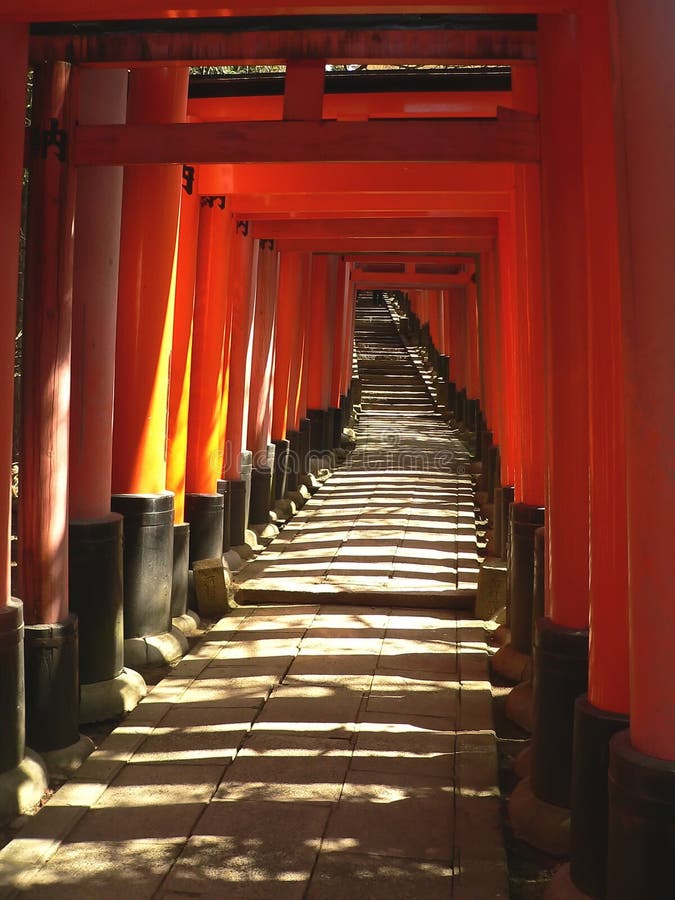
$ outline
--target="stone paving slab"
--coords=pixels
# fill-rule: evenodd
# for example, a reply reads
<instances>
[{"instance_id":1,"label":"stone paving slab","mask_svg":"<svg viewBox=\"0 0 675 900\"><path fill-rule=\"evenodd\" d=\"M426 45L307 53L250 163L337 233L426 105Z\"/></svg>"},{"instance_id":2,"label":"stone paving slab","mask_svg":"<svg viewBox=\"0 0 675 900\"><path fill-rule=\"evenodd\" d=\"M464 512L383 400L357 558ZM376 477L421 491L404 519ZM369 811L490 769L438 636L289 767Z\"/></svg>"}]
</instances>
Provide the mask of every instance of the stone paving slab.
<instances>
[{"instance_id":1,"label":"stone paving slab","mask_svg":"<svg viewBox=\"0 0 675 900\"><path fill-rule=\"evenodd\" d=\"M315 604L297 611L292 607L259 607L221 621L102 743L76 774L0 853L0 897L60 898L99 897L168 900L180 897L275 898L446 898L472 900L508 897L497 783L496 739L492 726L489 683L481 677L487 661L484 624L448 610L382 608ZM239 705L241 684L257 703ZM318 673L301 669L321 662ZM280 655L279 645L296 649ZM464 656L469 678L461 675Z\"/></svg>"}]
</instances>

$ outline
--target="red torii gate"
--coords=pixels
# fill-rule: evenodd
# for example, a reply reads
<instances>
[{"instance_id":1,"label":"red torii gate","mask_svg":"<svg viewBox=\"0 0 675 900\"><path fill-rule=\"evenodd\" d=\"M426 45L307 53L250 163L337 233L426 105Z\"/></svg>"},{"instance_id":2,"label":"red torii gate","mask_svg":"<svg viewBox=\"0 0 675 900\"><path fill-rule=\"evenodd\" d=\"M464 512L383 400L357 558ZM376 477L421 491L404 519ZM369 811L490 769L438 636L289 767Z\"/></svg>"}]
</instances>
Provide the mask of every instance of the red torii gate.
<instances>
[{"instance_id":1,"label":"red torii gate","mask_svg":"<svg viewBox=\"0 0 675 900\"><path fill-rule=\"evenodd\" d=\"M591 636L589 699L581 718L619 721L606 713L631 713L631 742L645 756L635 756L625 736L614 741L614 779L644 767L666 783L673 771L651 761L675 758L672 686L662 676L669 668L666 552L655 553L660 534L665 541L666 522L655 521L654 492L664 500L660 509L668 510L673 483L664 464L645 471L644 458L664 459L672 440L672 428L659 415L669 398L667 303L668 256L663 247L665 208L654 204L653 180L665 171L666 79L660 78L673 11L663 4L660 16L647 23L632 0L617 3L618 69L625 76L634 66L648 75L650 95L639 95L620 82L623 117L617 127L612 117L608 11L598 2L579 6L580 41L571 30L570 5L550 0L515 3L497 0L490 3L425 3L422 12L541 12L538 39L542 118L541 148L544 195L544 274L547 341L546 406L548 414L548 625L539 633L541 666L545 666L547 650L563 641L580 657L569 665L572 692L582 684L584 630L588 622L588 559L579 532L587 534L588 494L581 476L590 458ZM520 146L511 211L499 215L498 239L420 238L413 243L418 250L481 253L483 279L503 286L487 293L500 301L507 359L514 361L516 324L537 309L537 259L523 257L522 238L537 230L538 187L533 170L532 120L525 117L484 127L445 127L446 136L458 135L467 154L485 132L507 132ZM13 310L22 145L23 93L27 42L26 21L91 19L91 3L37 0L0 12L0 19L10 23L0 38L5 142L0 150L0 164L7 175L6 216L0 236L3 305ZM373 159L392 131L373 123L340 123L328 130L306 123L242 128L237 145L211 124L185 139L181 148L210 157L209 139L222 137L233 159L253 156L243 137L283 134L294 138L293 159L310 155L306 144L322 133L334 134L334 155L346 156L348 139L362 138ZM183 125L140 125L136 133L148 141L142 153L132 146L128 126L82 125L75 139L75 159L90 161L185 162L161 146L162 134L188 134ZM141 10L126 0L97 10L106 18L191 15L274 15L275 6L201 1L195 10L148 1ZM281 253L411 250L411 238L329 237L317 240L272 237ZM534 789L539 799L564 800L547 769L545 710L541 709L535 740ZM613 897L634 894L621 862L628 855L617 830L611 850L610 891ZM11 422L10 339L0 357L4 372L0 393L3 421ZM629 552L632 652L628 658L622 602L625 597ZM591 407L589 443L576 398L587 396L587 358ZM391 3L347 4L338 11L362 13L396 9ZM69 192L50 161L43 167L48 190ZM44 266L67 276L53 247L46 246ZM626 536L622 470L628 466L629 543ZM113 134L128 136L106 156L100 140ZM53 395L63 400L64 385L55 366L51 382ZM36 417L47 441L52 424L40 408ZM443 156L438 138L431 138L426 156ZM307 15L315 5L290 5L284 11ZM3 607L11 630L17 621L16 606ZM3 548L6 589L4 599L9 600L7 547ZM526 365L518 373L518 386L529 385ZM541 698L547 685L545 669L538 672ZM429 135L419 121L408 134ZM629 658L632 677L630 704L626 679ZM625 403L629 428L624 440L622 426ZM513 476L516 484L528 476L525 468ZM585 91L579 91L578 72L583 74ZM487 317L484 330L489 338L492 318ZM65 528L51 516L48 527ZM6 459L11 440L3 433ZM622 377L622 346L628 376ZM524 348L537 331L528 330ZM637 299L636 283L645 287ZM574 878L585 880L578 866ZM639 42L646 29L650 41ZM54 243L53 228L45 234Z\"/></svg>"}]
</instances>

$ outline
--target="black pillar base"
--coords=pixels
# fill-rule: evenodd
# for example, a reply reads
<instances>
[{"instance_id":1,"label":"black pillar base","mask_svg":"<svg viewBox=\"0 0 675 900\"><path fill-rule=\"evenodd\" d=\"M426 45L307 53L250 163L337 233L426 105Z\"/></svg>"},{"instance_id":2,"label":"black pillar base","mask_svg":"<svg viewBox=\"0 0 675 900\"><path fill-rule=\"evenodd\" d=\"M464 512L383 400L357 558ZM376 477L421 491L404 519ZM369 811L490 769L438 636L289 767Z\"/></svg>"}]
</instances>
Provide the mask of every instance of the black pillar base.
<instances>
[{"instance_id":1,"label":"black pillar base","mask_svg":"<svg viewBox=\"0 0 675 900\"><path fill-rule=\"evenodd\" d=\"M91 684L111 680L121 674L124 663L123 606L124 602L123 573L123 520L121 514L111 513L104 518L88 521L70 521L69 526L69 609L77 616L79 637L79 679L81 684Z\"/></svg>"},{"instance_id":2,"label":"black pillar base","mask_svg":"<svg viewBox=\"0 0 675 900\"><path fill-rule=\"evenodd\" d=\"M608 826L608 777L610 740L617 732L627 729L629 717L604 711L590 704L587 697L583 694L575 704L572 785L571 792L572 813L571 822L571 853L570 874L575 887L593 897L604 898L606 890L607 838Z\"/></svg>"},{"instance_id":3,"label":"black pillar base","mask_svg":"<svg viewBox=\"0 0 675 900\"><path fill-rule=\"evenodd\" d=\"M300 451L299 474L302 476L306 475L311 471L310 458L310 434L311 424L309 419L305 418L300 420Z\"/></svg>"},{"instance_id":4,"label":"black pillar base","mask_svg":"<svg viewBox=\"0 0 675 900\"><path fill-rule=\"evenodd\" d=\"M186 614L188 607L188 583L190 536L190 522L174 524L173 565L171 604L171 619L177 618Z\"/></svg>"},{"instance_id":5,"label":"black pillar base","mask_svg":"<svg viewBox=\"0 0 675 900\"><path fill-rule=\"evenodd\" d=\"M235 547L242 546L245 542L246 518L246 482L241 480L229 480L230 504L230 546Z\"/></svg>"},{"instance_id":6,"label":"black pillar base","mask_svg":"<svg viewBox=\"0 0 675 900\"><path fill-rule=\"evenodd\" d=\"M536 530L544 524L545 508L521 503L510 503L510 516L508 581L509 615L512 645L515 650L524 654L531 654L533 637L533 602L535 535Z\"/></svg>"},{"instance_id":7,"label":"black pillar base","mask_svg":"<svg viewBox=\"0 0 675 900\"><path fill-rule=\"evenodd\" d=\"M323 450L324 454L333 449L334 436L336 424L336 416L339 416L341 411L331 407L326 410L324 422Z\"/></svg>"},{"instance_id":8,"label":"black pillar base","mask_svg":"<svg viewBox=\"0 0 675 900\"><path fill-rule=\"evenodd\" d=\"M586 692L588 669L588 631L565 628L554 623L548 617L537 620L534 653L534 720L532 770L532 786L537 798L550 804L570 808L571 798L572 751L574 723L574 705L577 698Z\"/></svg>"},{"instance_id":9,"label":"black pillar base","mask_svg":"<svg viewBox=\"0 0 675 900\"><path fill-rule=\"evenodd\" d=\"M475 432L477 427L478 409L478 402L476 399L467 397L465 404L465 426L471 431Z\"/></svg>"},{"instance_id":10,"label":"black pillar base","mask_svg":"<svg viewBox=\"0 0 675 900\"><path fill-rule=\"evenodd\" d=\"M458 422L465 423L466 407L466 399L467 401L466 389L463 388L456 391L456 403L455 407L456 415L456 419Z\"/></svg>"},{"instance_id":11,"label":"black pillar base","mask_svg":"<svg viewBox=\"0 0 675 900\"><path fill-rule=\"evenodd\" d=\"M189 554L189 567L192 568L195 561L199 560L220 558L222 552L223 538L223 521L224 499L220 492L209 494L185 493L185 518L190 527Z\"/></svg>"},{"instance_id":12,"label":"black pillar base","mask_svg":"<svg viewBox=\"0 0 675 900\"><path fill-rule=\"evenodd\" d=\"M501 471L499 447L497 445L493 445L489 448L486 490L488 495L488 502L493 502L496 487L500 485L501 479Z\"/></svg>"},{"instance_id":13,"label":"black pillar base","mask_svg":"<svg viewBox=\"0 0 675 900\"><path fill-rule=\"evenodd\" d=\"M25 704L23 607L20 601L11 599L7 605L0 607L0 694L0 721L2 725L0 732L0 774L15 768L23 761L25 750Z\"/></svg>"},{"instance_id":14,"label":"black pillar base","mask_svg":"<svg viewBox=\"0 0 675 900\"><path fill-rule=\"evenodd\" d=\"M545 615L545 527L541 527L535 530L534 543L534 561L533 584L533 623Z\"/></svg>"},{"instance_id":15,"label":"black pillar base","mask_svg":"<svg viewBox=\"0 0 675 900\"><path fill-rule=\"evenodd\" d=\"M231 547L230 533L231 511L231 505L230 482L226 480L219 479L216 484L217 492L223 496L223 533L222 552L225 553L229 551Z\"/></svg>"},{"instance_id":16,"label":"black pillar base","mask_svg":"<svg viewBox=\"0 0 675 900\"><path fill-rule=\"evenodd\" d=\"M272 493L274 500L281 500L285 495L287 489L286 485L288 461L290 446L290 441L286 439L272 441L275 447L275 455L273 475Z\"/></svg>"},{"instance_id":17,"label":"black pillar base","mask_svg":"<svg viewBox=\"0 0 675 900\"><path fill-rule=\"evenodd\" d=\"M609 785L609 811L607 897L613 900L640 900L670 896L675 882L675 762L655 758L641 753L632 746L629 731L621 731L610 740ZM672 715L672 710L664 709L663 715Z\"/></svg>"},{"instance_id":18,"label":"black pillar base","mask_svg":"<svg viewBox=\"0 0 675 900\"><path fill-rule=\"evenodd\" d=\"M240 456L240 480L244 482L245 486L245 510L244 529L248 528L250 507L251 487L251 476L253 455L251 451L247 450L242 450Z\"/></svg>"},{"instance_id":19,"label":"black pillar base","mask_svg":"<svg viewBox=\"0 0 675 900\"><path fill-rule=\"evenodd\" d=\"M330 449L337 448L341 446L343 428L344 426L343 413L341 408L336 407L332 407L331 410L333 418L333 425L332 432L330 435Z\"/></svg>"},{"instance_id":20,"label":"black pillar base","mask_svg":"<svg viewBox=\"0 0 675 900\"><path fill-rule=\"evenodd\" d=\"M70 614L63 623L30 625L25 627L24 644L26 706L26 742L30 748L38 752L47 752L62 749L77 744L80 738L79 729L78 627L76 615Z\"/></svg>"},{"instance_id":21,"label":"black pillar base","mask_svg":"<svg viewBox=\"0 0 675 900\"><path fill-rule=\"evenodd\" d=\"M124 554L124 639L139 638L166 633L171 629L171 586L173 570L173 495L170 491L156 494L114 494L111 503L113 511L123 514Z\"/></svg>"},{"instance_id":22,"label":"black pillar base","mask_svg":"<svg viewBox=\"0 0 675 900\"><path fill-rule=\"evenodd\" d=\"M266 525L269 521L269 515L271 498L272 476L272 470L268 467L253 467L251 474L251 498L249 520L252 525Z\"/></svg>"},{"instance_id":23,"label":"black pillar base","mask_svg":"<svg viewBox=\"0 0 675 900\"><path fill-rule=\"evenodd\" d=\"M298 477L300 473L301 443L301 436L299 431L290 431L286 433L289 444L289 450L287 455L286 468L286 482L284 495L289 492L297 491L298 487Z\"/></svg>"},{"instance_id":24,"label":"black pillar base","mask_svg":"<svg viewBox=\"0 0 675 900\"><path fill-rule=\"evenodd\" d=\"M312 453L322 453L325 449L325 425L326 411L322 409L308 409L307 414L310 424L310 441L309 448Z\"/></svg>"}]
</instances>

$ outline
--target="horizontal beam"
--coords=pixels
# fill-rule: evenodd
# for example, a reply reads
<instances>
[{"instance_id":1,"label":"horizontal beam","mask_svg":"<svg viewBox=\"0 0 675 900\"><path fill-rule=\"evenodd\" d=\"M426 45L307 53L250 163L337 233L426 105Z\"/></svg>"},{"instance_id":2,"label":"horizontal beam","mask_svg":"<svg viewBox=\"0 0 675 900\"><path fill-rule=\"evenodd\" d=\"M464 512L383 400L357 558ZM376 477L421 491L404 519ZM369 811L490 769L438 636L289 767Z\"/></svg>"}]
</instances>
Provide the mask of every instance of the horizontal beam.
<instances>
[{"instance_id":1,"label":"horizontal beam","mask_svg":"<svg viewBox=\"0 0 675 900\"><path fill-rule=\"evenodd\" d=\"M475 64L507 65L536 58L536 32L422 30L361 30L336 28L297 30L229 32L225 31L189 31L174 33L158 31L109 31L80 35L37 35L32 38L30 48L31 62L38 63L49 59L99 65L124 63L136 66L157 63L204 65L230 62L240 64L281 64L290 59L318 58L333 63L368 62L391 63L401 62L459 64L469 61Z\"/></svg>"},{"instance_id":2,"label":"horizontal beam","mask_svg":"<svg viewBox=\"0 0 675 900\"><path fill-rule=\"evenodd\" d=\"M454 254L443 254L429 255L406 253L372 253L362 254L350 254L345 256L345 261L355 263L356 270L360 266L395 264L412 265L475 265L477 257Z\"/></svg>"},{"instance_id":3,"label":"horizontal beam","mask_svg":"<svg viewBox=\"0 0 675 900\"><path fill-rule=\"evenodd\" d=\"M325 238L378 238L475 237L495 237L497 233L497 224L495 219L476 218L459 218L445 217L428 219L408 218L362 218L352 219L300 221L253 221L252 226L253 236L260 239L278 239L286 238L311 240Z\"/></svg>"},{"instance_id":4,"label":"horizontal beam","mask_svg":"<svg viewBox=\"0 0 675 900\"><path fill-rule=\"evenodd\" d=\"M113 20L164 19L231 16L264 17L279 15L324 15L411 14L410 1L374 0L306 0L302 3L291 0L168 0L146 0L142 4L136 0L5 0L0 10L0 21L28 22ZM569 11L577 5L577 0L458 0L451 2L440 0L419 0L414 7L415 14L513 14Z\"/></svg>"},{"instance_id":5,"label":"horizontal beam","mask_svg":"<svg viewBox=\"0 0 675 900\"><path fill-rule=\"evenodd\" d=\"M511 211L510 193L442 192L420 196L412 193L399 194L347 192L343 194L320 195L232 196L230 206L239 216L251 219L283 220L294 219L324 219L353 218L364 216L432 218L444 216L472 215L478 213L488 215Z\"/></svg>"},{"instance_id":6,"label":"horizontal beam","mask_svg":"<svg viewBox=\"0 0 675 900\"><path fill-rule=\"evenodd\" d=\"M275 248L282 251L302 251L343 255L372 252L435 253L481 253L494 248L496 238L484 237L406 237L402 238L388 237L372 238L336 237L310 239L284 238L275 240Z\"/></svg>"},{"instance_id":7,"label":"horizontal beam","mask_svg":"<svg viewBox=\"0 0 675 900\"><path fill-rule=\"evenodd\" d=\"M535 117L510 115L495 119L419 120L397 120L358 122L285 122L107 125L75 126L73 162L77 165L117 165L191 163L238 163L336 161L377 161L537 162L539 158L538 122Z\"/></svg>"},{"instance_id":8,"label":"horizontal beam","mask_svg":"<svg viewBox=\"0 0 675 900\"><path fill-rule=\"evenodd\" d=\"M203 166L199 168L198 189L201 194L254 195L264 200L275 195L293 195L296 199L311 202L329 197L338 198L344 194L357 192L374 195L380 193L435 194L439 191L452 191L469 193L486 191L509 192L515 190L514 165L506 163L407 162L403 164L396 162L314 162L310 163L225 164Z\"/></svg>"},{"instance_id":9,"label":"horizontal beam","mask_svg":"<svg viewBox=\"0 0 675 900\"><path fill-rule=\"evenodd\" d=\"M414 92L402 89L390 92L344 93L324 94L322 118L343 121L364 121L369 119L408 118L495 118L499 107L514 107L514 96L512 92L491 90ZM191 121L213 122L254 121L277 121L283 119L283 96L252 95L214 98L196 98L188 100L188 115Z\"/></svg>"},{"instance_id":10,"label":"horizontal beam","mask_svg":"<svg viewBox=\"0 0 675 900\"><path fill-rule=\"evenodd\" d=\"M427 289L447 289L466 286L470 282L472 273L461 273L454 275L428 275L392 273L381 272L373 273L355 272L352 276L352 282L358 287L370 287L378 285L385 285L398 288Z\"/></svg>"}]
</instances>

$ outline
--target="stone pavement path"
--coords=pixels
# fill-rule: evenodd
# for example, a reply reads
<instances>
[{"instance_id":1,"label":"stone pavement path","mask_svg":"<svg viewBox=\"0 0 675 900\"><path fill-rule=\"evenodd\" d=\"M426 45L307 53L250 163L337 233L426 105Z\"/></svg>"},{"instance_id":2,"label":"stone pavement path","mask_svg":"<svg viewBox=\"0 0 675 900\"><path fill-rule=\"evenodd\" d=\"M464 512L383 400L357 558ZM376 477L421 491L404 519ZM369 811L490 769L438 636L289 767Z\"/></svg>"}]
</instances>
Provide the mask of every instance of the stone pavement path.
<instances>
[{"instance_id":1,"label":"stone pavement path","mask_svg":"<svg viewBox=\"0 0 675 900\"><path fill-rule=\"evenodd\" d=\"M303 600L311 593L334 602L362 602L409 606L413 604L467 607L475 596L478 568L472 483L467 471L469 459L466 447L436 409L416 351L403 345L388 305L363 298L357 304L355 346L364 407L358 423L356 447L348 461L295 516L261 556L239 575L240 603Z\"/></svg>"},{"instance_id":2,"label":"stone pavement path","mask_svg":"<svg viewBox=\"0 0 675 900\"><path fill-rule=\"evenodd\" d=\"M136 708L0 854L0 898L175 900L182 898L367 900L496 900L509 897L501 834L495 738L492 726L487 646L482 624L451 610L303 605L240 608L221 621Z\"/></svg>"}]
</instances>

